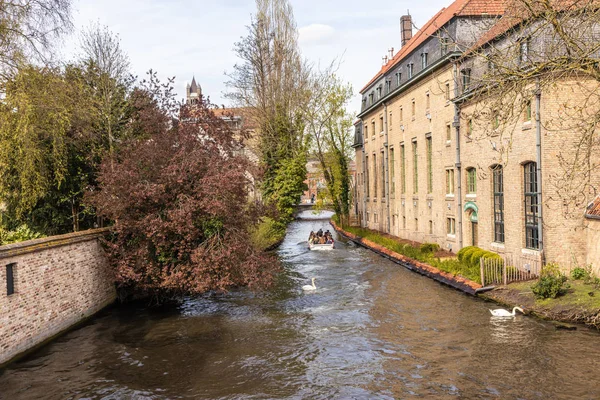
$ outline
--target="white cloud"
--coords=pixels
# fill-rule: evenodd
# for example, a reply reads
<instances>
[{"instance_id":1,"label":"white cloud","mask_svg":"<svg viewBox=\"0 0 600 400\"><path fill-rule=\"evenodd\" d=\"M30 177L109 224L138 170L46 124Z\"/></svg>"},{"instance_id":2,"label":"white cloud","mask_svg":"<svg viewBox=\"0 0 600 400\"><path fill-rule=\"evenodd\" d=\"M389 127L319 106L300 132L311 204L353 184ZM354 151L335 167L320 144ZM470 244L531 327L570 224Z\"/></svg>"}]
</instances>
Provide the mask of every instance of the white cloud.
<instances>
[{"instance_id":1,"label":"white cloud","mask_svg":"<svg viewBox=\"0 0 600 400\"><path fill-rule=\"evenodd\" d=\"M302 44L311 44L315 43L322 44L332 37L335 31L335 29L331 26L323 24L311 24L304 27L299 28L299 42Z\"/></svg>"}]
</instances>

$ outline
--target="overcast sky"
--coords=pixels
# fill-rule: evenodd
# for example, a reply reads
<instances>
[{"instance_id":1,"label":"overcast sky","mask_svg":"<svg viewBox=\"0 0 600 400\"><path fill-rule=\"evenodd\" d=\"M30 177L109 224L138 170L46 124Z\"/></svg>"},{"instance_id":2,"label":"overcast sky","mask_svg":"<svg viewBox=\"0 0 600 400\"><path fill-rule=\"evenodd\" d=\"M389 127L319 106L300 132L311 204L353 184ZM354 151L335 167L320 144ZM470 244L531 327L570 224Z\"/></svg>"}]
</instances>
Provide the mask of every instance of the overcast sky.
<instances>
[{"instance_id":1,"label":"overcast sky","mask_svg":"<svg viewBox=\"0 0 600 400\"><path fill-rule=\"evenodd\" d=\"M233 51L234 43L247 33L246 27L255 11L255 2L250 0L74 0L74 20L76 29L82 29L96 20L120 36L122 46L130 58L133 73L141 78L150 67L158 72L160 77L175 76L178 98L185 98L185 86L195 76L205 95L209 95L213 103L229 105L224 97L226 77L224 72L230 72L237 60ZM428 0L418 4L405 0L366 2L362 0L291 0L300 35L300 45L303 55L315 64L328 65L336 56L344 61L338 73L352 85L356 94L374 75L381 68L382 58L390 47L400 48L399 18L409 10L415 24L420 27L440 9L451 4L452 0ZM67 42L63 51L64 57L73 58L77 41L75 33ZM357 111L360 106L360 100L356 95L350 110Z\"/></svg>"}]
</instances>

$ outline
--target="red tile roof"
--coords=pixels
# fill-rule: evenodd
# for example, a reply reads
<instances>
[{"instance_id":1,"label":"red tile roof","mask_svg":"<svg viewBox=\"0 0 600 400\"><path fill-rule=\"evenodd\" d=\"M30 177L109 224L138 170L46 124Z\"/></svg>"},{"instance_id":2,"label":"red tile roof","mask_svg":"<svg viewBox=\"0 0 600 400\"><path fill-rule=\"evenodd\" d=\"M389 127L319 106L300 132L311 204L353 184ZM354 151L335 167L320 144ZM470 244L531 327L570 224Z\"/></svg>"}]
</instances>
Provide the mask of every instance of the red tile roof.
<instances>
[{"instance_id":1,"label":"red tile roof","mask_svg":"<svg viewBox=\"0 0 600 400\"><path fill-rule=\"evenodd\" d=\"M505 13L476 43L470 50L464 54L467 55L513 28L528 19L532 18L535 14L545 12L545 7L549 6L556 12L568 11L572 10L574 11L582 8L600 4L600 0L550 0L547 4L543 2L528 2L521 0L507 0Z\"/></svg>"},{"instance_id":2,"label":"red tile roof","mask_svg":"<svg viewBox=\"0 0 600 400\"><path fill-rule=\"evenodd\" d=\"M370 85L382 76L389 70L394 68L401 60L447 23L455 16L478 16L483 15L498 16L503 14L504 10L505 0L456 0L446 8L443 8L436 14L420 29L417 32L386 65L382 66L381 70L361 89L360 93L364 92Z\"/></svg>"},{"instance_id":3,"label":"red tile roof","mask_svg":"<svg viewBox=\"0 0 600 400\"><path fill-rule=\"evenodd\" d=\"M600 219L600 194L599 196L595 198L595 200L588 205L586 212L586 216L589 217L596 219Z\"/></svg>"}]
</instances>

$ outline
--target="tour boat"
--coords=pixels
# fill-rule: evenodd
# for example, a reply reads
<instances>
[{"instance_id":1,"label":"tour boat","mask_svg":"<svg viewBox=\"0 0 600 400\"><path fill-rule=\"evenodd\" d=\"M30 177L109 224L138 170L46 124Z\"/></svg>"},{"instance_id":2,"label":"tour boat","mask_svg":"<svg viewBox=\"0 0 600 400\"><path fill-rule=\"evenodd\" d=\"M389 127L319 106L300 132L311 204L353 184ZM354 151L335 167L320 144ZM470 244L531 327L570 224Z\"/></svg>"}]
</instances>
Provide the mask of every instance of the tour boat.
<instances>
[{"instance_id":1,"label":"tour boat","mask_svg":"<svg viewBox=\"0 0 600 400\"><path fill-rule=\"evenodd\" d=\"M333 250L334 248L334 243L324 244L309 243L309 249L312 250Z\"/></svg>"}]
</instances>

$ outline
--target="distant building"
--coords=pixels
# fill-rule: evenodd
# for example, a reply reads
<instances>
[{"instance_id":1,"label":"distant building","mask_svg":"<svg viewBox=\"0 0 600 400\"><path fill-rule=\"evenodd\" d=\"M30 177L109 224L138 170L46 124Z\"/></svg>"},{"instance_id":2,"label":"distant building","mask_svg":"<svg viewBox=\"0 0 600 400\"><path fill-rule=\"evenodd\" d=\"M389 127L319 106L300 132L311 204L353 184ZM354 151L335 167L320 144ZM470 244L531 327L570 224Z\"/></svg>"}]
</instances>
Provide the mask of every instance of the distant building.
<instances>
[{"instance_id":1,"label":"distant building","mask_svg":"<svg viewBox=\"0 0 600 400\"><path fill-rule=\"evenodd\" d=\"M242 146L239 150L239 153L247 157L253 163L258 165L259 159L259 152L256 132L257 126L254 121L249 110L242 108L229 108L221 107L212 109L215 115L227 123L232 132L240 138L244 134L245 138L242 139ZM191 105L198 104L203 96L201 87L196 81L194 76L192 82L186 86L186 104ZM258 196L255 186L255 177L248 171L248 176L251 182L251 186L249 190L252 196Z\"/></svg>"}]
</instances>

